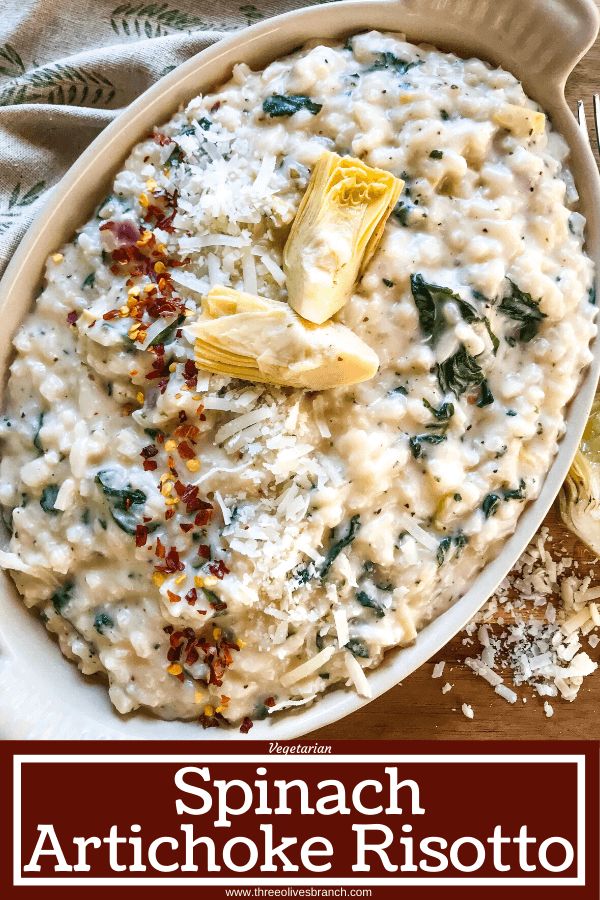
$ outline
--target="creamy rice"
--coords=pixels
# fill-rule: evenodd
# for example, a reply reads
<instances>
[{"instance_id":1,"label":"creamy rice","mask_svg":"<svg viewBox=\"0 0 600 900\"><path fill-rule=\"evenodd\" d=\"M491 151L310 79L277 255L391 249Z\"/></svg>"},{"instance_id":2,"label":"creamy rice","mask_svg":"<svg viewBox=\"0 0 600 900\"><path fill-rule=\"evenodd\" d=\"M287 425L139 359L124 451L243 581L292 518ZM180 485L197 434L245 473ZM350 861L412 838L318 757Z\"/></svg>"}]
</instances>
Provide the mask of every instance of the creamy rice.
<instances>
[{"instance_id":1,"label":"creamy rice","mask_svg":"<svg viewBox=\"0 0 600 900\"><path fill-rule=\"evenodd\" d=\"M43 290L17 336L1 436L0 501L13 537L0 556L28 606L35 606L66 654L87 674L105 673L112 702L123 713L143 706L166 718L199 718L204 725L241 723L310 701L333 684L370 696L364 670L380 664L386 649L411 642L419 629L463 593L539 491L564 429L564 407L575 391L595 333L591 262L582 249L584 223L566 161L567 145L547 122L544 133L519 136L495 123L506 103L537 110L513 75L485 64L405 43L401 36L373 32L354 37L347 44L311 45L257 73L238 65L227 85L189 105L134 149L95 216L48 262ZM318 156L329 148L403 177L406 187L376 255L338 318L378 352L379 375L361 384L313 394L196 373L187 329L211 285L222 284L285 301L281 247ZM434 328L427 318L423 297L431 285L444 287ZM130 314L150 296L140 327ZM291 95L299 109L292 114L281 98Z\"/></svg>"}]
</instances>

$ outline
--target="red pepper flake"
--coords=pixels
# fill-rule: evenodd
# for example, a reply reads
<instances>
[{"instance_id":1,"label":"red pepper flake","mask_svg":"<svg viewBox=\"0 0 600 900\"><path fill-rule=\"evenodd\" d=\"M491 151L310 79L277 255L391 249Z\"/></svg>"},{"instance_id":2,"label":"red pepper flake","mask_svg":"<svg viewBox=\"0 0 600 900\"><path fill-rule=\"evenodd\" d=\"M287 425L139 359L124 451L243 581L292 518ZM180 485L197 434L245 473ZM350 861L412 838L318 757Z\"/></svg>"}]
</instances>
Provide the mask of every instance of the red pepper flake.
<instances>
[{"instance_id":1,"label":"red pepper flake","mask_svg":"<svg viewBox=\"0 0 600 900\"><path fill-rule=\"evenodd\" d=\"M76 323L78 319L80 314L76 311L70 311L67 315L66 319L68 324L72 326Z\"/></svg>"},{"instance_id":2,"label":"red pepper flake","mask_svg":"<svg viewBox=\"0 0 600 900\"><path fill-rule=\"evenodd\" d=\"M148 459L154 457L158 454L158 449L153 445L146 445L142 450L140 454L144 459Z\"/></svg>"},{"instance_id":3,"label":"red pepper flake","mask_svg":"<svg viewBox=\"0 0 600 900\"><path fill-rule=\"evenodd\" d=\"M137 225L130 220L112 221L112 220L103 223L99 228L100 231L109 231L113 236L117 244L117 249L133 244L141 238L141 233ZM113 259L115 255L113 251Z\"/></svg>"},{"instance_id":4,"label":"red pepper flake","mask_svg":"<svg viewBox=\"0 0 600 900\"><path fill-rule=\"evenodd\" d=\"M172 518L175 514L175 509L171 507L166 511L165 515L165 519L168 520Z\"/></svg>"},{"instance_id":5,"label":"red pepper flake","mask_svg":"<svg viewBox=\"0 0 600 900\"><path fill-rule=\"evenodd\" d=\"M199 429L194 425L190 423L184 423L176 428L173 433L176 438L189 438L193 443L200 433Z\"/></svg>"},{"instance_id":6,"label":"red pepper flake","mask_svg":"<svg viewBox=\"0 0 600 900\"><path fill-rule=\"evenodd\" d=\"M197 592L196 588L191 588L185 596L185 600L186 600L188 604L193 605L197 602Z\"/></svg>"},{"instance_id":7,"label":"red pepper flake","mask_svg":"<svg viewBox=\"0 0 600 900\"><path fill-rule=\"evenodd\" d=\"M187 533L192 530L194 526L193 525L192 523L180 523L180 529L185 533Z\"/></svg>"},{"instance_id":8,"label":"red pepper flake","mask_svg":"<svg viewBox=\"0 0 600 900\"><path fill-rule=\"evenodd\" d=\"M146 471L155 471L158 467L158 463L153 460L143 460L143 469Z\"/></svg>"},{"instance_id":9,"label":"red pepper flake","mask_svg":"<svg viewBox=\"0 0 600 900\"><path fill-rule=\"evenodd\" d=\"M153 134L153 138L156 143L160 146L165 146L171 143L173 143L173 139L169 136L161 132L155 131Z\"/></svg>"},{"instance_id":10,"label":"red pepper flake","mask_svg":"<svg viewBox=\"0 0 600 900\"><path fill-rule=\"evenodd\" d=\"M105 320L112 320L119 317L120 314L118 310L115 309L107 311L105 314L104 313L102 318Z\"/></svg>"},{"instance_id":11,"label":"red pepper flake","mask_svg":"<svg viewBox=\"0 0 600 900\"><path fill-rule=\"evenodd\" d=\"M198 548L198 556L202 557L206 559L210 559L211 554L211 550L210 546L205 544L201 544Z\"/></svg>"},{"instance_id":12,"label":"red pepper flake","mask_svg":"<svg viewBox=\"0 0 600 900\"><path fill-rule=\"evenodd\" d=\"M163 558L164 558L164 566L155 566L156 570L164 574L173 574L178 571L183 571L185 568L185 564L180 559L179 554L176 548L172 546Z\"/></svg>"},{"instance_id":13,"label":"red pepper flake","mask_svg":"<svg viewBox=\"0 0 600 900\"><path fill-rule=\"evenodd\" d=\"M253 725L252 720L248 717L244 717L241 725L239 731L244 734L246 734L252 729Z\"/></svg>"},{"instance_id":14,"label":"red pepper flake","mask_svg":"<svg viewBox=\"0 0 600 900\"><path fill-rule=\"evenodd\" d=\"M178 413L178 418L180 423L184 423L187 419L187 415L185 411L183 410L179 410Z\"/></svg>"},{"instance_id":15,"label":"red pepper flake","mask_svg":"<svg viewBox=\"0 0 600 900\"><path fill-rule=\"evenodd\" d=\"M208 567L208 569L211 574L219 579L223 579L226 574L229 574L230 571L221 559L220 561L211 562Z\"/></svg>"},{"instance_id":16,"label":"red pepper flake","mask_svg":"<svg viewBox=\"0 0 600 900\"><path fill-rule=\"evenodd\" d=\"M194 450L186 441L182 441L178 446L178 450L179 454L183 459L188 460L195 458L196 455Z\"/></svg>"},{"instance_id":17,"label":"red pepper flake","mask_svg":"<svg viewBox=\"0 0 600 900\"><path fill-rule=\"evenodd\" d=\"M181 596L169 590L167 590L167 595L170 602L173 603L179 602L181 600Z\"/></svg>"},{"instance_id":18,"label":"red pepper flake","mask_svg":"<svg viewBox=\"0 0 600 900\"><path fill-rule=\"evenodd\" d=\"M221 101L217 100L210 108L210 112L213 113L217 111L219 109L221 105Z\"/></svg>"},{"instance_id":19,"label":"red pepper flake","mask_svg":"<svg viewBox=\"0 0 600 900\"><path fill-rule=\"evenodd\" d=\"M155 555L159 558L164 558L166 549L160 540L160 538L157 538L155 550Z\"/></svg>"},{"instance_id":20,"label":"red pepper flake","mask_svg":"<svg viewBox=\"0 0 600 900\"><path fill-rule=\"evenodd\" d=\"M276 705L276 700L273 696L266 698L264 701L264 705L270 708L271 707Z\"/></svg>"},{"instance_id":21,"label":"red pepper flake","mask_svg":"<svg viewBox=\"0 0 600 900\"><path fill-rule=\"evenodd\" d=\"M136 547L143 547L146 543L148 535L148 528L144 525L137 523L135 533L135 541Z\"/></svg>"}]
</instances>

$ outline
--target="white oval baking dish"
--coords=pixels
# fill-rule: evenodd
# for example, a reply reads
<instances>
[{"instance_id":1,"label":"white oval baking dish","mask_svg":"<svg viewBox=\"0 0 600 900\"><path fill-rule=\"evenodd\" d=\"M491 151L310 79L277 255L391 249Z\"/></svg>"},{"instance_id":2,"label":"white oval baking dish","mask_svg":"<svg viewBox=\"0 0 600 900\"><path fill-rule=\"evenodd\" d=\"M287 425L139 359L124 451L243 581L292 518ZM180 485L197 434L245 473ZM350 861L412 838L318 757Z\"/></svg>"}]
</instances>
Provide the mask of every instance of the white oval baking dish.
<instances>
[{"instance_id":1,"label":"white oval baking dish","mask_svg":"<svg viewBox=\"0 0 600 900\"><path fill-rule=\"evenodd\" d=\"M53 191L52 197L20 245L0 285L0 369L5 375L11 352L9 340L29 307L41 277L46 257L73 233L88 215L132 146L154 126L168 119L180 103L226 79L237 61L259 68L312 38L334 38L369 29L405 32L410 41L431 43L463 55L475 55L507 68L521 79L528 94L542 104L572 148L571 162L588 222L587 247L600 266L600 184L594 159L567 106L563 92L567 76L597 36L599 15L592 0L411 0L362 0L315 6L267 20L230 37L187 61L145 93L96 139ZM35 616L24 608L9 577L0 572L0 737L4 739L189 739L242 737L237 730L203 731L197 723L165 722L139 712L123 718L112 709L104 686L82 676L74 666L67 664ZM539 497L525 510L513 535L458 602L420 632L413 646L389 653L383 664L368 677L375 698L405 678L456 634L496 588L528 543L559 490L577 446L591 405L600 369L600 343L596 339L593 360L568 411L567 430ZM335 721L366 703L353 692L338 690L324 696L313 707L254 724L252 739L290 739Z\"/></svg>"}]
</instances>

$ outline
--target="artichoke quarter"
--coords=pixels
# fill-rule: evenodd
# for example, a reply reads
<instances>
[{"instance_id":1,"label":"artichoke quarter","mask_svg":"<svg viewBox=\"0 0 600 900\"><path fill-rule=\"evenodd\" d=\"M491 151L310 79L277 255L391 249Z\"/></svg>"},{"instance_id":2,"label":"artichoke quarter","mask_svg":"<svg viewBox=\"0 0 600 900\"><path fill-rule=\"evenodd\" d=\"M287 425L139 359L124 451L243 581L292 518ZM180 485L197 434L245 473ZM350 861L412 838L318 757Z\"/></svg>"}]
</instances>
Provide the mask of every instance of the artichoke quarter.
<instances>
[{"instance_id":1,"label":"artichoke quarter","mask_svg":"<svg viewBox=\"0 0 600 900\"><path fill-rule=\"evenodd\" d=\"M405 183L386 171L370 167L357 159L327 151L318 159L299 207L284 249L283 265L287 281L288 300L293 309L305 319L320 325L335 314L348 300L357 279L372 257L382 237L386 222L398 199Z\"/></svg>"},{"instance_id":2,"label":"artichoke quarter","mask_svg":"<svg viewBox=\"0 0 600 900\"><path fill-rule=\"evenodd\" d=\"M545 114L528 107L506 103L493 113L492 118L495 123L518 137L525 137L542 134L545 130L546 118Z\"/></svg>"},{"instance_id":3,"label":"artichoke quarter","mask_svg":"<svg viewBox=\"0 0 600 900\"><path fill-rule=\"evenodd\" d=\"M379 363L376 353L352 331L339 323L313 324L302 319L285 303L218 286L212 288L204 299L202 315L185 329L194 344L197 369L250 381L313 390L323 390L367 380L376 373Z\"/></svg>"},{"instance_id":4,"label":"artichoke quarter","mask_svg":"<svg viewBox=\"0 0 600 900\"><path fill-rule=\"evenodd\" d=\"M561 516L567 527L589 547L596 555L600 557L600 398L595 398L582 440L560 493L559 500Z\"/></svg>"}]
</instances>

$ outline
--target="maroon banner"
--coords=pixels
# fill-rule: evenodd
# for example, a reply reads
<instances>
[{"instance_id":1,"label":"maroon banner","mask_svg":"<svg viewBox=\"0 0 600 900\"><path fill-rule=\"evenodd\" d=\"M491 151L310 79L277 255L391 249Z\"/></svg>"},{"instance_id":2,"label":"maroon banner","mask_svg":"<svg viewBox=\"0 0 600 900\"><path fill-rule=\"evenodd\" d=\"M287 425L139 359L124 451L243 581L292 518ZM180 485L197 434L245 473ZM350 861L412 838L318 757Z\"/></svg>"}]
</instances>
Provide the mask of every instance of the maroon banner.
<instances>
[{"instance_id":1,"label":"maroon banner","mask_svg":"<svg viewBox=\"0 0 600 900\"><path fill-rule=\"evenodd\" d=\"M325 745L307 741L276 743L202 741L196 744L96 742L0 743L0 782L3 788L0 897L38 897L41 890L68 897L113 894L128 896L179 886L211 891L211 896L342 896L366 897L401 890L411 898L480 896L542 898L598 900L598 745L594 743L339 742Z\"/></svg>"}]
</instances>

